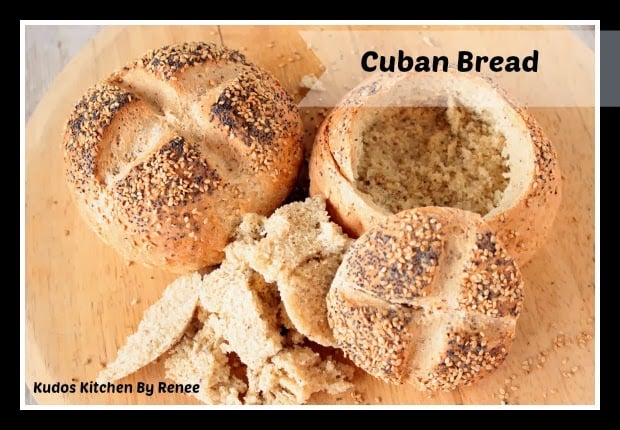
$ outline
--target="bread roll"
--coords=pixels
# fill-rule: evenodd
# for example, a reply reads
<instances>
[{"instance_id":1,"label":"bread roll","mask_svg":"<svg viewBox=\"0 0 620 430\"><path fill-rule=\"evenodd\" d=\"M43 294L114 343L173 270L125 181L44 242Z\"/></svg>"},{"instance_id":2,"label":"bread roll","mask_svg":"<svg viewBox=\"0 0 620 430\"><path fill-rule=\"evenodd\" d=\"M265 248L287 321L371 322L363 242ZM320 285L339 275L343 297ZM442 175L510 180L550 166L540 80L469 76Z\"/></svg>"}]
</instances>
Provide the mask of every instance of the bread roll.
<instances>
[{"instance_id":1,"label":"bread roll","mask_svg":"<svg viewBox=\"0 0 620 430\"><path fill-rule=\"evenodd\" d=\"M223 257L223 249L244 213L253 212L267 215L280 205L292 189L302 158L302 125L299 113L292 99L274 77L248 62L241 53L198 42L164 47L151 51L88 90L70 115L64 134L64 156L67 181L82 215L102 240L116 249L127 259L179 273L219 263Z\"/></svg>"},{"instance_id":2,"label":"bread roll","mask_svg":"<svg viewBox=\"0 0 620 430\"><path fill-rule=\"evenodd\" d=\"M354 363L372 375L391 383L409 383L422 390L450 390L462 385L468 385L495 369L504 361L515 333L516 322L522 309L523 283L519 269L489 226L478 214L454 208L427 207L403 211L380 221L363 234L348 250L336 274L327 297L328 319L337 343Z\"/></svg>"},{"instance_id":3,"label":"bread roll","mask_svg":"<svg viewBox=\"0 0 620 430\"><path fill-rule=\"evenodd\" d=\"M561 199L561 176L555 150L527 109L516 104L502 91L483 78L450 70L446 73L421 74L415 73L375 75L351 91L327 117L317 133L309 168L311 195L322 194L327 198L331 216L351 234L357 237L379 219L402 210L426 206L447 206L473 211L483 216L519 264L527 262L544 241L551 227Z\"/></svg>"}]
</instances>

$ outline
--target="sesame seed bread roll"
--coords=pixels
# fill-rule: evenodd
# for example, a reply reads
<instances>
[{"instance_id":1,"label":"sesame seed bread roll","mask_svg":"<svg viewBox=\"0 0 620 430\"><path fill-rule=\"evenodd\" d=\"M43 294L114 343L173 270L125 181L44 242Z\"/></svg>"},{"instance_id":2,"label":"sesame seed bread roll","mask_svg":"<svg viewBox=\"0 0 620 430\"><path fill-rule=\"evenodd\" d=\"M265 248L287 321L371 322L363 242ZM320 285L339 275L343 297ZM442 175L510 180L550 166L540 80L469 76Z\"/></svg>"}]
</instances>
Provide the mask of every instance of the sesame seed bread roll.
<instances>
[{"instance_id":1,"label":"sesame seed bread roll","mask_svg":"<svg viewBox=\"0 0 620 430\"><path fill-rule=\"evenodd\" d=\"M331 216L351 235L358 237L378 220L402 210L427 206L448 206L473 211L483 216L519 264L524 265L544 242L553 223L561 198L561 176L555 150L530 113L512 100L501 90L484 78L451 70L445 73L421 74L415 73L377 74L350 91L323 122L317 133L309 165L310 195L321 194L327 198Z\"/></svg>"},{"instance_id":2,"label":"sesame seed bread roll","mask_svg":"<svg viewBox=\"0 0 620 430\"><path fill-rule=\"evenodd\" d=\"M268 215L282 203L293 187L302 158L302 125L299 113L291 97L273 76L248 62L242 54L206 43L196 42L164 47L151 51L88 90L70 115L64 134L64 156L67 181L82 216L100 238L127 259L178 273L183 273L222 262L224 248L244 213L251 212Z\"/></svg>"},{"instance_id":3,"label":"sesame seed bread roll","mask_svg":"<svg viewBox=\"0 0 620 430\"><path fill-rule=\"evenodd\" d=\"M462 385L468 385L497 368L507 356L523 301L523 284L519 268L489 226L478 214L453 208L426 207L403 211L380 221L363 234L348 250L336 274L327 297L328 320L338 345L354 363L375 377L394 384L409 383L421 390L450 390Z\"/></svg>"}]
</instances>

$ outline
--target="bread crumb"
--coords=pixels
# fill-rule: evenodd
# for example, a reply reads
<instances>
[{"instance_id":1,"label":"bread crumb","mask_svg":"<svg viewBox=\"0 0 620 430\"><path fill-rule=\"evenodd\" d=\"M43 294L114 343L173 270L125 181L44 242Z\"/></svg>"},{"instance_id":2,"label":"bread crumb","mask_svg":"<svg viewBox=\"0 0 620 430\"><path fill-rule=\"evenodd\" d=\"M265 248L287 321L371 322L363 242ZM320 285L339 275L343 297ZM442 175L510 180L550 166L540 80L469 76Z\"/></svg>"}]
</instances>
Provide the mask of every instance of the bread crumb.
<instances>
[{"instance_id":1,"label":"bread crumb","mask_svg":"<svg viewBox=\"0 0 620 430\"><path fill-rule=\"evenodd\" d=\"M301 79L299 86L303 88L311 89L315 91L319 91L322 92L327 90L322 83L314 74L307 74L309 75L304 75Z\"/></svg>"},{"instance_id":2,"label":"bread crumb","mask_svg":"<svg viewBox=\"0 0 620 430\"><path fill-rule=\"evenodd\" d=\"M439 45L435 39L428 36L423 36L423 41L427 46L434 47L438 47Z\"/></svg>"},{"instance_id":3,"label":"bread crumb","mask_svg":"<svg viewBox=\"0 0 620 430\"><path fill-rule=\"evenodd\" d=\"M358 391L352 391L351 394L351 396L355 404L364 404L365 399L364 398L363 394Z\"/></svg>"}]
</instances>

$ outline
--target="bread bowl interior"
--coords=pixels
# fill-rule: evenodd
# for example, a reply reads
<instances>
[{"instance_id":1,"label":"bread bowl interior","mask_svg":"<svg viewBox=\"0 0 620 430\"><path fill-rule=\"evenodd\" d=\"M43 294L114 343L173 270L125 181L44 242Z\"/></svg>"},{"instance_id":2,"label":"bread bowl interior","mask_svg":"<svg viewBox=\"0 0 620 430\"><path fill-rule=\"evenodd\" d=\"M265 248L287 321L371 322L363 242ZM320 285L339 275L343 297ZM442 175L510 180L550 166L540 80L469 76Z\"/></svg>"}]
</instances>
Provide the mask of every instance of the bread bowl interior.
<instances>
[{"instance_id":1,"label":"bread bowl interior","mask_svg":"<svg viewBox=\"0 0 620 430\"><path fill-rule=\"evenodd\" d=\"M355 188L371 197L373 203L393 213L421 206L449 206L472 211L487 217L508 209L525 193L533 174L534 154L527 127L518 113L503 96L484 80L449 73L432 79L421 77L397 80L394 84L370 96L359 110L357 119L352 124L353 152L350 159Z\"/></svg>"}]
</instances>

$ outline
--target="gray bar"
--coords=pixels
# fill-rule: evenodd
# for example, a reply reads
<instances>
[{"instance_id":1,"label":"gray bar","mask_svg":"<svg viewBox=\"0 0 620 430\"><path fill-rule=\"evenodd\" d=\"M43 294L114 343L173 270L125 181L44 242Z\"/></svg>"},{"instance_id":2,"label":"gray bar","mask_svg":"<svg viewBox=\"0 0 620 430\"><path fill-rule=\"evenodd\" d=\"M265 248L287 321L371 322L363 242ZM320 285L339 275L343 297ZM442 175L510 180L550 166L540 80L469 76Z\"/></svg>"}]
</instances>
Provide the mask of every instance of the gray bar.
<instances>
[{"instance_id":1,"label":"gray bar","mask_svg":"<svg viewBox=\"0 0 620 430\"><path fill-rule=\"evenodd\" d=\"M620 31L603 31L599 33L601 38L600 43L601 54L600 57L600 94L602 107L620 107Z\"/></svg>"}]
</instances>

